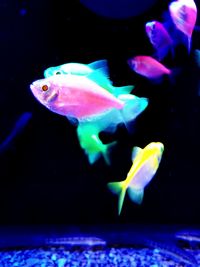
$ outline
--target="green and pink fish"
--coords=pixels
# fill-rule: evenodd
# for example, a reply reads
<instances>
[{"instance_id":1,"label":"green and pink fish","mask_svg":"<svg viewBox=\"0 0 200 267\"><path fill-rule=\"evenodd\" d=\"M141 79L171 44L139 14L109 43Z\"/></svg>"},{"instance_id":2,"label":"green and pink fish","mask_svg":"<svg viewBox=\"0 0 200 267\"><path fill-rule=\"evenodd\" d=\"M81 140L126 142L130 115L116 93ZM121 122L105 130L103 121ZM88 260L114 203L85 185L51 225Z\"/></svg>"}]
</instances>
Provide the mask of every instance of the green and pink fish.
<instances>
[{"instance_id":1,"label":"green and pink fish","mask_svg":"<svg viewBox=\"0 0 200 267\"><path fill-rule=\"evenodd\" d=\"M63 74L50 76L46 78L35 81L30 86L32 92L39 102L55 113L65 116L71 121L78 121L77 132L81 147L83 148L91 164L95 162L102 154L108 164L109 162L108 152L110 145L103 144L99 137L99 133L102 131L107 131L111 132L115 131L118 125L122 123L126 124L136 118L147 106L148 102L146 98L141 98L128 94L121 94L116 96L108 90L112 85L108 83L108 77L105 77L101 70L95 69L89 74L84 75L70 74ZM134 88L132 86L128 86L129 90ZM127 92L127 86L125 86L125 92ZM123 91L122 87L119 89Z\"/></svg>"}]
</instances>

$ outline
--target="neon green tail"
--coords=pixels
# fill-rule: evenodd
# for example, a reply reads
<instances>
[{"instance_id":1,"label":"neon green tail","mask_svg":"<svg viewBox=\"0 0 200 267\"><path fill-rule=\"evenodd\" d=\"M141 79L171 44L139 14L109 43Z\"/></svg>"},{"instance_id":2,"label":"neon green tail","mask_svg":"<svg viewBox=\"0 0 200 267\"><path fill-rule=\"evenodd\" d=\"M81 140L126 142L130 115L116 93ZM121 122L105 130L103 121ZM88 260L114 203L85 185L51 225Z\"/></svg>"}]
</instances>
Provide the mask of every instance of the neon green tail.
<instances>
[{"instance_id":1,"label":"neon green tail","mask_svg":"<svg viewBox=\"0 0 200 267\"><path fill-rule=\"evenodd\" d=\"M115 194L119 195L118 204L118 215L122 214L121 213L122 208L126 192L126 189L124 181L120 182L112 182L107 184L107 185L111 192L113 192Z\"/></svg>"}]
</instances>

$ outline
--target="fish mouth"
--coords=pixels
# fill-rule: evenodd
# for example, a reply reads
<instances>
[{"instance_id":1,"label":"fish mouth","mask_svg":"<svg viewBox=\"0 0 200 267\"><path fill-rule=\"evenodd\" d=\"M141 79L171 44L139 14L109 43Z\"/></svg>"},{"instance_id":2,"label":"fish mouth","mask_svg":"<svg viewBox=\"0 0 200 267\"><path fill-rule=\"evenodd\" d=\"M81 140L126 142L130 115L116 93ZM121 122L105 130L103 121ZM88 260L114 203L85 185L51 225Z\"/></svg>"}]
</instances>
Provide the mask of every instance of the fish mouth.
<instances>
[{"instance_id":1,"label":"fish mouth","mask_svg":"<svg viewBox=\"0 0 200 267\"><path fill-rule=\"evenodd\" d=\"M137 65L136 61L133 59L128 59L127 64L128 62L129 67L133 68L131 69L136 69Z\"/></svg>"}]
</instances>

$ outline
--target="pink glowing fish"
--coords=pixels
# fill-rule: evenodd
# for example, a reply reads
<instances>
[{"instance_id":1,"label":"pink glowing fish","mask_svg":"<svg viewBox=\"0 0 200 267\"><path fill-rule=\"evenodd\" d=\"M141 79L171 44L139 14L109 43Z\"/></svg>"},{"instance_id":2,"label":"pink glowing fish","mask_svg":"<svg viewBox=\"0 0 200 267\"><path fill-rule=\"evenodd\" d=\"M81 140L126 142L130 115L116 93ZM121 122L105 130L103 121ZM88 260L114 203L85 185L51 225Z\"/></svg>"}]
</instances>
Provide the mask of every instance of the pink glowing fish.
<instances>
[{"instance_id":1,"label":"pink glowing fish","mask_svg":"<svg viewBox=\"0 0 200 267\"><path fill-rule=\"evenodd\" d=\"M167 68L162 64L153 58L149 56L137 56L133 58L128 60L128 62L131 68L137 73L150 79L156 79L160 78L164 75L169 75L171 74L171 70Z\"/></svg>"},{"instance_id":2,"label":"pink glowing fish","mask_svg":"<svg viewBox=\"0 0 200 267\"><path fill-rule=\"evenodd\" d=\"M192 32L193 32L196 21L197 15L197 9L194 1L192 0L179 0L172 2L169 6L169 11L173 22L178 30L185 34L188 40L188 51L190 51L191 45L191 40Z\"/></svg>"},{"instance_id":3,"label":"pink glowing fish","mask_svg":"<svg viewBox=\"0 0 200 267\"><path fill-rule=\"evenodd\" d=\"M170 49L172 50L173 48L173 41L170 35L166 29L165 28L163 24L157 21L152 21L146 23L145 27L147 35L148 36L151 43L156 50L158 59L161 60L167 55Z\"/></svg>"},{"instance_id":4,"label":"pink glowing fish","mask_svg":"<svg viewBox=\"0 0 200 267\"><path fill-rule=\"evenodd\" d=\"M105 112L113 108L118 109L123 109L125 103L114 96L102 87L96 83L85 76L71 75L57 75L55 76L50 76L50 77L33 82L30 87L35 97L45 106L52 111L62 115L75 118L79 120Z\"/></svg>"}]
</instances>

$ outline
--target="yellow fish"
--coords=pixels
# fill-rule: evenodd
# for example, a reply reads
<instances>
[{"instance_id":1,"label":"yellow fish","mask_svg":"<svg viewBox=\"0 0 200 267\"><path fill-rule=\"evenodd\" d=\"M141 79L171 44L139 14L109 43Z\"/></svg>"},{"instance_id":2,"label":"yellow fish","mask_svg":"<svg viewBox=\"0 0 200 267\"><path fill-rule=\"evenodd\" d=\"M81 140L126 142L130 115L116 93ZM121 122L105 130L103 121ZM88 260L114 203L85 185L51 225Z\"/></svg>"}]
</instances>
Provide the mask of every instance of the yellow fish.
<instances>
[{"instance_id":1,"label":"yellow fish","mask_svg":"<svg viewBox=\"0 0 200 267\"><path fill-rule=\"evenodd\" d=\"M138 147L133 147L132 158L133 164L124 181L108 183L108 188L114 193L119 195L118 208L118 215L120 215L122 208L126 191L128 188L128 194L132 201L138 204L142 203L144 193L144 189L151 180L155 174L159 166L160 161L164 150L164 145L159 142L152 142L142 149Z\"/></svg>"}]
</instances>

